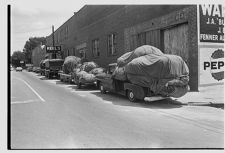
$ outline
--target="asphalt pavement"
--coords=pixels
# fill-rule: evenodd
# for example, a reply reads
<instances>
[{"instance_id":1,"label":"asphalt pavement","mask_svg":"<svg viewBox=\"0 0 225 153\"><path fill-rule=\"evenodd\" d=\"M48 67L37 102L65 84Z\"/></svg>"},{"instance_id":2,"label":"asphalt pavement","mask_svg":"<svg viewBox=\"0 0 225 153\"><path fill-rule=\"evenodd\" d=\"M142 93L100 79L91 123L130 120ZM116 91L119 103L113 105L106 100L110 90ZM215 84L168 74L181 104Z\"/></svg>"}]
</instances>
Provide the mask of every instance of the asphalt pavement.
<instances>
[{"instance_id":1,"label":"asphalt pavement","mask_svg":"<svg viewBox=\"0 0 225 153\"><path fill-rule=\"evenodd\" d=\"M11 149L88 149L117 148L121 149L138 148L193 148L224 148L224 110L211 107L173 105L170 101L165 100L149 103L142 102L136 103L132 103L125 97L110 93L102 94L97 90L92 87L85 87L77 90L76 85L63 83L55 79L49 80L35 73L26 71L20 72L11 71Z\"/></svg>"}]
</instances>

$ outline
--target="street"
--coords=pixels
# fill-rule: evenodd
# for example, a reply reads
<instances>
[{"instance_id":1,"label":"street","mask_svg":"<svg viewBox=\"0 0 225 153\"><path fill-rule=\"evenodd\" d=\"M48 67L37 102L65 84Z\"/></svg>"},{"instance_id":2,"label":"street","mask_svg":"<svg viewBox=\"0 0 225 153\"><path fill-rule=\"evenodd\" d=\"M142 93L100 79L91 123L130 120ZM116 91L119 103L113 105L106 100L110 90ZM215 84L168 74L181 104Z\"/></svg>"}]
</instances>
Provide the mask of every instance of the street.
<instances>
[{"instance_id":1,"label":"street","mask_svg":"<svg viewBox=\"0 0 225 153\"><path fill-rule=\"evenodd\" d=\"M77 90L76 85L63 83L55 79L48 79L35 73L23 70L22 72L11 71L11 149L60 149L99 148L224 148L224 110L218 108L202 106L186 106L173 104L171 101L165 100L148 103L146 102L132 103L125 97L111 93L102 94L97 90L92 87L85 87Z\"/></svg>"}]
</instances>

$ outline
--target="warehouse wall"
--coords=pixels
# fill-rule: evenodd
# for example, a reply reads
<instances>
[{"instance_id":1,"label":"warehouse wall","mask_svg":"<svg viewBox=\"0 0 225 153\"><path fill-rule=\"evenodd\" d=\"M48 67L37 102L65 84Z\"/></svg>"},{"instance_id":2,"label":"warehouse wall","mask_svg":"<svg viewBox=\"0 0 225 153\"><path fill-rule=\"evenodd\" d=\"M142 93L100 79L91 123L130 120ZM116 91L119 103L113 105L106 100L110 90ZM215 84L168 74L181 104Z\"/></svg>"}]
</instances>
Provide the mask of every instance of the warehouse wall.
<instances>
[{"instance_id":1,"label":"warehouse wall","mask_svg":"<svg viewBox=\"0 0 225 153\"><path fill-rule=\"evenodd\" d=\"M187 45L185 46L185 42L180 43L187 51L179 52L178 50L175 52L166 51L166 53L180 54L186 61L190 69L190 74L191 78L190 82L191 90L198 90L198 58L197 35L197 10L196 6L186 5L107 5L98 6L94 5L86 5L81 10L76 13L60 27L56 30L55 35L61 31L65 30L67 26L69 27L68 38L62 40L55 44L63 45L62 46L64 58L69 55L81 56L80 52L85 50L86 56L90 61L94 61L104 68L110 63L116 62L117 58L126 52L132 50L141 45L146 43L157 47L164 51L165 46L164 43L165 33L171 34L173 28L182 24L186 24L186 30L185 37L187 41ZM109 55L108 51L107 38L109 34L116 34L116 55ZM99 39L99 49L100 55L99 57L95 57L92 52L92 40ZM145 43L141 41L137 41L138 36L141 40L145 34L141 34L146 31L146 38ZM59 34L59 38L64 36ZM50 36L47 38L51 39L53 37ZM166 45L168 46L173 47L170 45Z\"/></svg>"}]
</instances>

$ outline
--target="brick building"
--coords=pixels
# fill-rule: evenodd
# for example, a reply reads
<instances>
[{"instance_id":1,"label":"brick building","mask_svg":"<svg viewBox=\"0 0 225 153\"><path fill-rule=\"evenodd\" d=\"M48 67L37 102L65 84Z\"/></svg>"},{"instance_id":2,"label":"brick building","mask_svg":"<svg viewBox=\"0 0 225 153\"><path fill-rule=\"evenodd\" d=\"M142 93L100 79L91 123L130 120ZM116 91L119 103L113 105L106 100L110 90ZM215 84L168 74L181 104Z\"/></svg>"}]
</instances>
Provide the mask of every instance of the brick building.
<instances>
[{"instance_id":1,"label":"brick building","mask_svg":"<svg viewBox=\"0 0 225 153\"><path fill-rule=\"evenodd\" d=\"M199 62L198 43L198 5L86 5L77 12L54 32L54 41L55 45L60 45L62 49L63 58L70 55L74 55L80 57L84 57L99 64L100 66L104 67L110 63L116 62L116 59L123 54L134 49L139 46L146 44L154 46L162 50L164 53L180 55L186 62L190 70L190 86L191 90L196 91L198 90L199 82L199 70L198 66ZM53 44L52 35L47 37L47 45L50 46Z\"/></svg>"}]
</instances>

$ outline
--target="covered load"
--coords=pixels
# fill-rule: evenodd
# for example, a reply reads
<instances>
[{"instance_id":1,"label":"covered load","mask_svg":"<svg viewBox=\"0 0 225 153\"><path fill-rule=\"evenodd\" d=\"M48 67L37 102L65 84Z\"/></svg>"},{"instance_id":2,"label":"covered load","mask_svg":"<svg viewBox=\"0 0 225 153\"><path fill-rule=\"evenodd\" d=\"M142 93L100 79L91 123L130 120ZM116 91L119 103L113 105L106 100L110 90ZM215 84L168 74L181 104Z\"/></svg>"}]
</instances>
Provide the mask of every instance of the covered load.
<instances>
[{"instance_id":1,"label":"covered load","mask_svg":"<svg viewBox=\"0 0 225 153\"><path fill-rule=\"evenodd\" d=\"M148 87L153 93L158 94L165 96L180 97L184 95L188 91L189 85L188 87L189 75L189 70L186 64L180 56L174 55L163 54L160 50L154 47L145 45L140 47L139 47L132 52L122 55L117 61L119 67L124 67L124 73L127 77L127 80L132 83L144 87ZM124 61L120 60L123 58Z\"/></svg>"},{"instance_id":2,"label":"covered load","mask_svg":"<svg viewBox=\"0 0 225 153\"><path fill-rule=\"evenodd\" d=\"M105 70L103 68L99 67L98 66L95 62L91 61L92 62L85 62L81 65L82 64L78 64L78 65L73 71L72 75L75 80L76 83L83 83L83 84L87 83L91 84L89 83L94 83L96 81L96 77L94 77L98 74L100 74L104 72Z\"/></svg>"},{"instance_id":3,"label":"covered load","mask_svg":"<svg viewBox=\"0 0 225 153\"><path fill-rule=\"evenodd\" d=\"M98 65L96 63L92 61L93 62L84 62L81 67L81 69L87 72L89 72L93 69L98 67Z\"/></svg>"},{"instance_id":4,"label":"covered load","mask_svg":"<svg viewBox=\"0 0 225 153\"><path fill-rule=\"evenodd\" d=\"M152 46L147 45L143 45L143 46L136 48L134 51L128 52L123 55L117 59L117 64L119 67L123 67L124 66L130 62L134 59L142 56L152 54L157 55L159 56L164 54L157 48Z\"/></svg>"},{"instance_id":5,"label":"covered load","mask_svg":"<svg viewBox=\"0 0 225 153\"><path fill-rule=\"evenodd\" d=\"M63 65L63 72L66 74L72 73L73 71L77 66L77 65L81 63L81 59L79 57L73 56L70 56L66 57L64 62Z\"/></svg>"}]
</instances>

